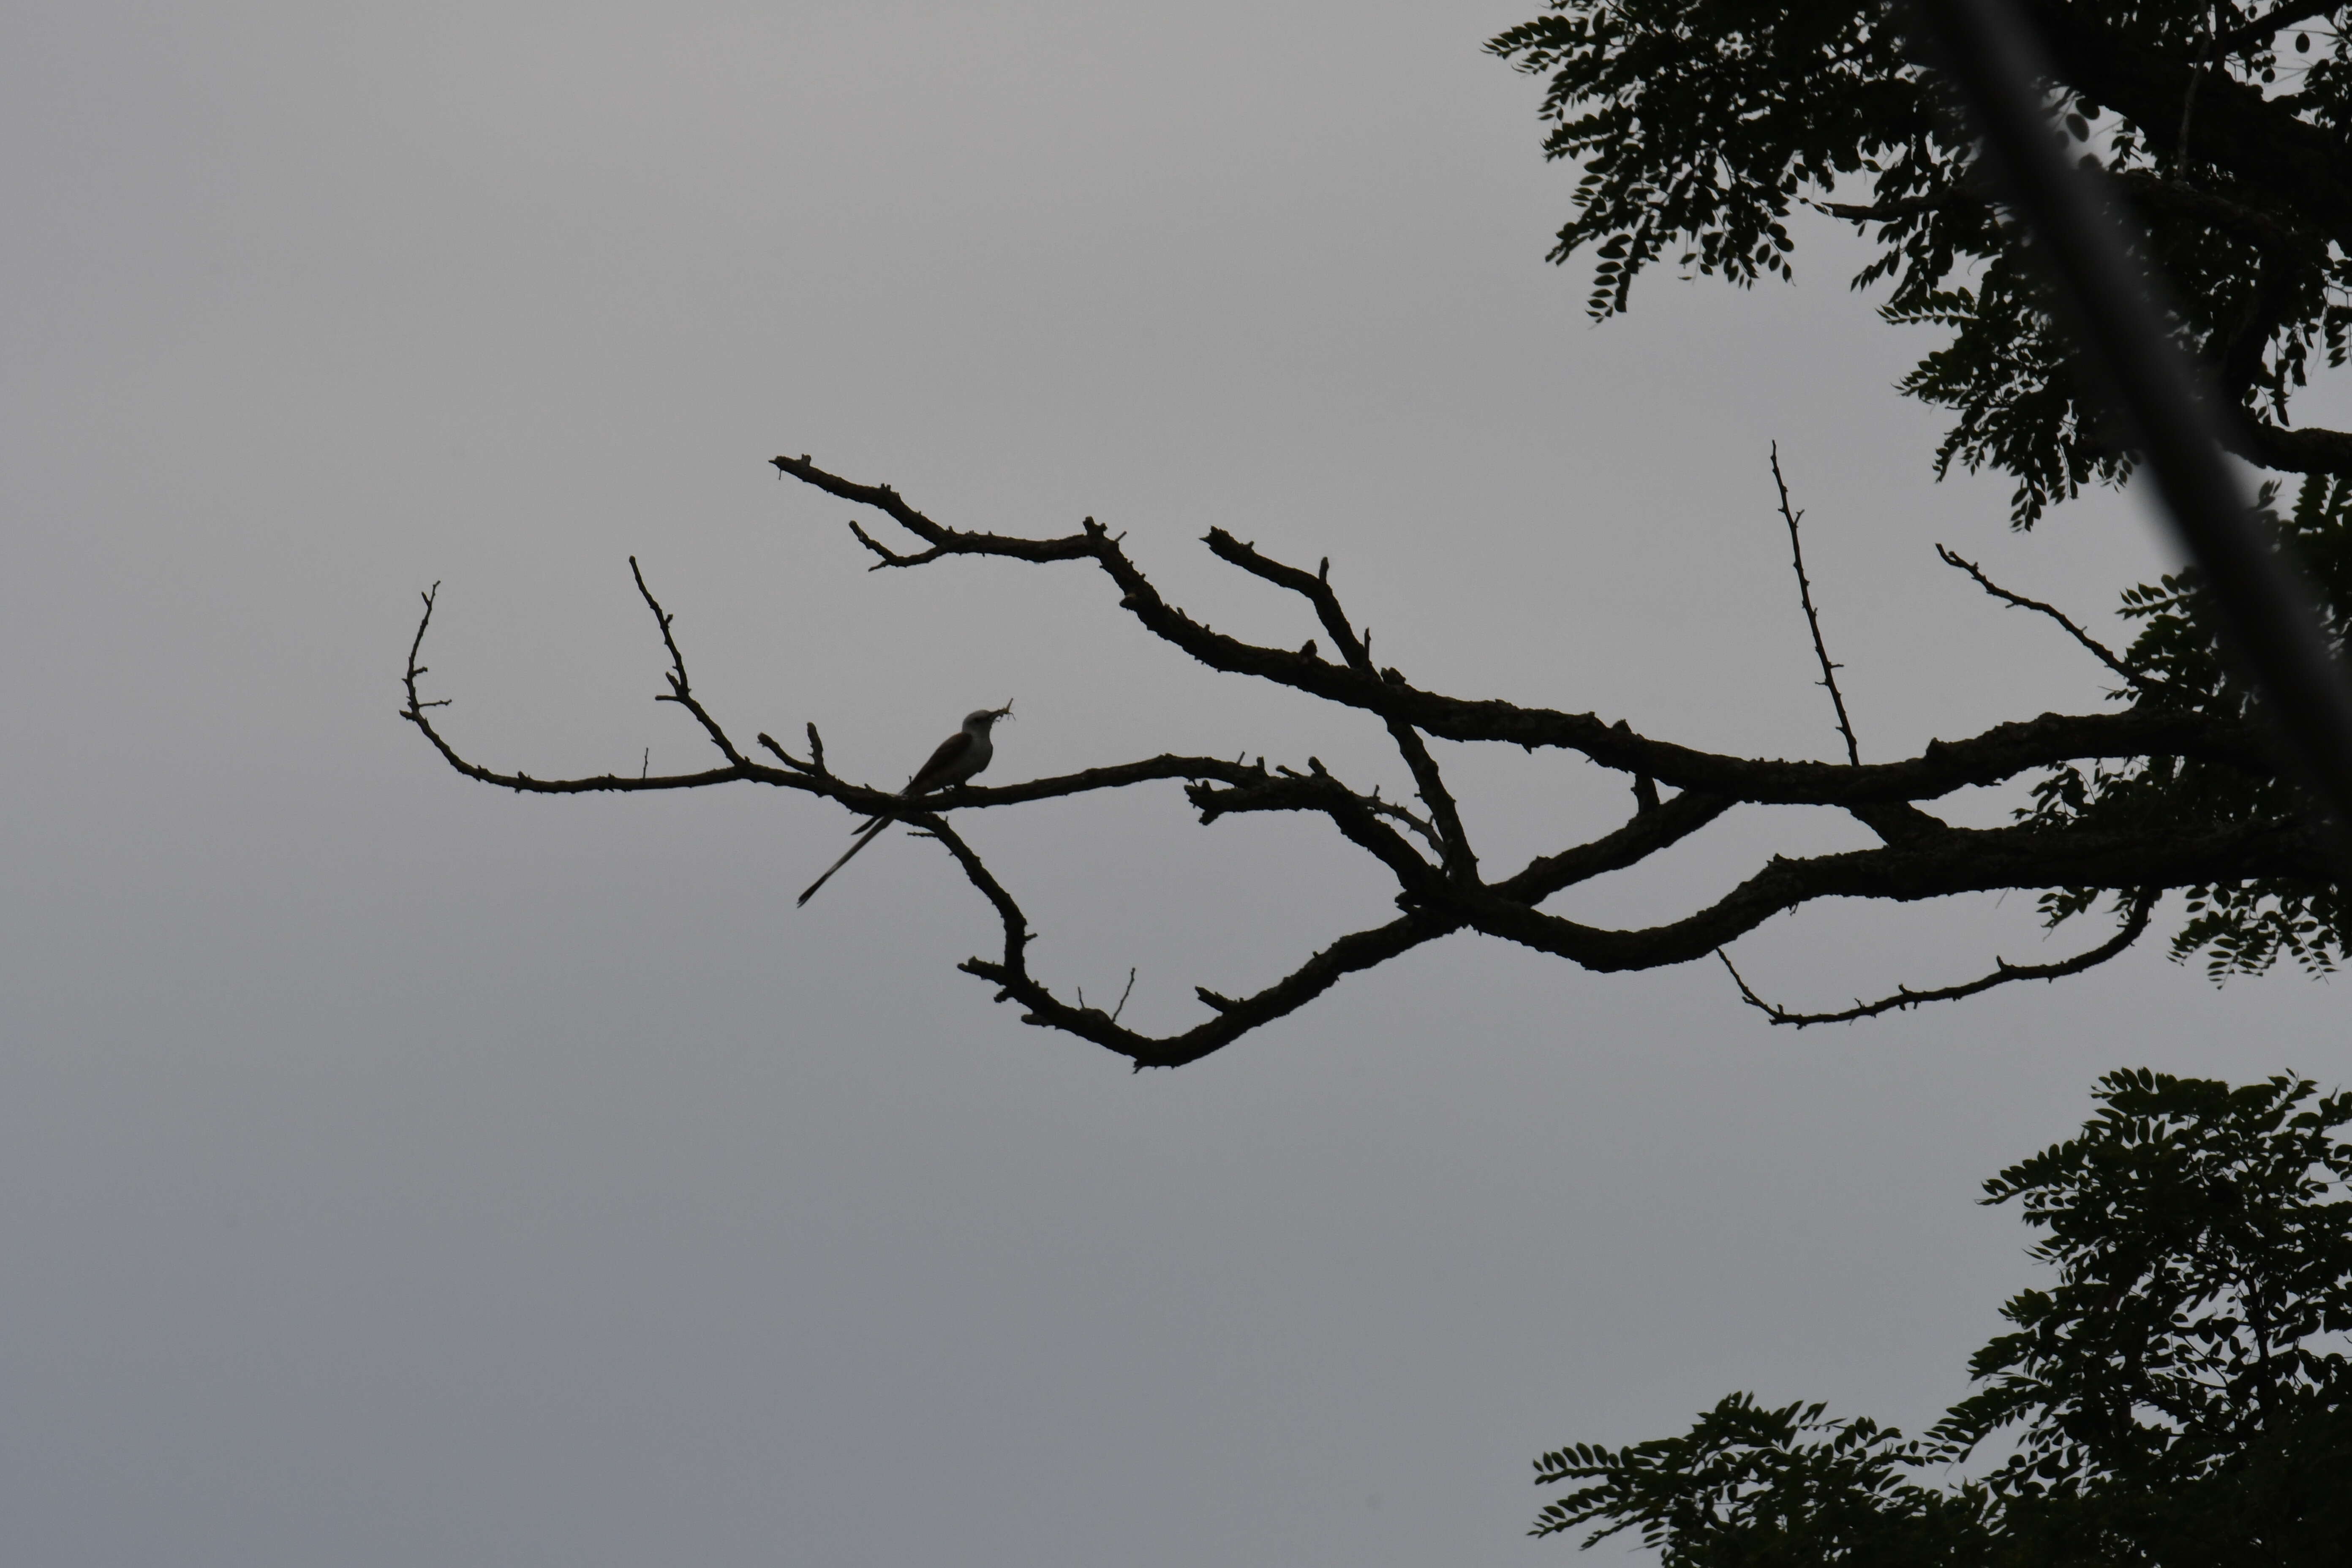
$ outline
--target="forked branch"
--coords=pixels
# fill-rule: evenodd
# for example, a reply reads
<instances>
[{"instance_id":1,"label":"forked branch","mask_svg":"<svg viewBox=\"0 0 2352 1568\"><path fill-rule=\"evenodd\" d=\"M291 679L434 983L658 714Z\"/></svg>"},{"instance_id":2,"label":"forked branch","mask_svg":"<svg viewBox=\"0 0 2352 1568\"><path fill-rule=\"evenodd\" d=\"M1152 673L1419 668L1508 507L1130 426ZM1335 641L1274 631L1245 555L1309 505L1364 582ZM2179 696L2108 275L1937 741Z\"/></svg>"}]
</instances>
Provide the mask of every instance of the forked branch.
<instances>
[{"instance_id":1,"label":"forked branch","mask_svg":"<svg viewBox=\"0 0 2352 1568\"><path fill-rule=\"evenodd\" d=\"M672 619L630 563L670 660L661 700L686 710L724 763L694 773L543 780L473 763L452 745L420 691L421 653L438 593L427 593L404 676L406 718L461 774L517 792L551 794L661 790L748 783L826 799L864 819L889 814L940 843L998 917L997 952L960 964L1034 1024L1084 1038L1142 1066L1181 1066L1305 1006L1342 980L1454 931L1494 935L1600 972L1648 968L1703 959L1773 916L1835 897L1908 901L1996 889L2117 889L2137 900L2116 942L2059 965L2011 966L1964 986L1910 992L1837 1015L1798 1015L1742 993L1778 1023L1830 1022L2087 968L2130 945L2160 890L2265 877L2322 878L2314 830L2294 818L2211 822L2029 822L1993 830L1950 826L1920 804L2052 766L2177 757L2267 781L2267 758L2238 719L2168 706L2007 723L1899 761L1863 765L1815 613L1791 505L1775 458L1773 470L1814 644L1849 755L1843 764L1719 754L1642 735L1624 721L1431 691L1380 664L1332 585L1328 558L1309 573L1216 529L1204 541L1223 562L1304 599L1318 635L1297 647L1259 646L1217 632L1163 598L1117 536L1089 518L1072 534L1036 538L962 531L940 524L886 486L866 486L817 468L808 458L773 459L781 474L882 513L921 546L895 551L853 522L856 542L885 566L911 568L961 556L1091 565L1145 633L1216 670L1278 684L1375 720L1388 733L1420 809L1340 780L1311 755L1300 765L1171 754L999 785L959 784L909 810L901 795L835 774L814 724L803 758L761 731L761 761L743 750L694 692ZM1123 1024L1129 994L1110 1011L1061 996L1032 970L1033 922L951 816L1176 781L1204 826L1228 816L1275 813L1318 823L1381 866L1393 888L1394 916L1339 936L1285 974L1245 994L1193 987L1208 1016L1173 1032L1152 1036ZM1491 878L1482 870L1454 793L1428 743L1430 738L1564 750L1631 778L1637 809L1618 826ZM1540 907L1557 894L1644 862L1746 805L1823 805L1865 821L1884 841L1872 848L1769 860L1690 913L1650 926L1618 928L1574 921Z\"/></svg>"}]
</instances>

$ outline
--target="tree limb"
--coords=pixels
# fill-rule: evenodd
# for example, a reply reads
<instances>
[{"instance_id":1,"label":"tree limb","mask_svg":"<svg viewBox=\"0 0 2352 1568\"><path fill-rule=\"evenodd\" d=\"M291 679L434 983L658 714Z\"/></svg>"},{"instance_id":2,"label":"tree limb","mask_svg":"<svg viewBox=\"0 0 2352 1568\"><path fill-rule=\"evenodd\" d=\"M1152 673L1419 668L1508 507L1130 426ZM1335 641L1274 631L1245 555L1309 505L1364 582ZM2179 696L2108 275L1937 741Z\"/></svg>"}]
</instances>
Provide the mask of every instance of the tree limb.
<instances>
[{"instance_id":1,"label":"tree limb","mask_svg":"<svg viewBox=\"0 0 2352 1568\"><path fill-rule=\"evenodd\" d=\"M869 489L814 468L806 459L779 458L776 464L834 495L878 493L921 521L944 555L972 554L1040 562L1091 559L1121 592L1120 604L1148 630L1213 669L1256 678L1412 726L1425 734L1446 740L1571 750L1605 767L1682 789L1724 794L1759 804L1847 805L1885 800L1921 801L2067 760L2177 753L2267 775L2271 766L2245 725L2205 715L2147 711L2042 718L1997 726L1964 742L1932 742L1918 757L1901 762L1862 765L1736 758L1653 740L1593 716L1489 700L1461 699L1419 689L1392 669L1373 674L1297 650L1263 647L1215 632L1166 603L1112 537L1089 517L1078 534L1044 541L947 531L914 511L886 488Z\"/></svg>"},{"instance_id":2,"label":"tree limb","mask_svg":"<svg viewBox=\"0 0 2352 1568\"><path fill-rule=\"evenodd\" d=\"M1171 754L998 785L960 784L910 810L898 794L836 776L813 724L805 759L760 733L772 764L748 756L694 692L673 623L632 559L632 574L659 627L669 663L664 700L687 710L725 763L693 773L541 779L471 762L442 733L419 682L438 585L426 593L404 673L405 718L461 775L522 793L562 794L685 789L746 782L830 800L862 818L894 816L940 843L999 917L1001 951L960 965L1023 1007L1024 1021L1086 1038L1145 1067L1188 1063L1305 1005L1343 979L1453 931L1479 931L1606 973L1704 959L1772 916L1832 897L1906 901L1994 889L2121 889L2150 900L2161 889L2326 875L2309 826L2269 818L2230 826L2103 818L1985 829L1953 827L1919 804L2038 768L2180 758L2272 780L2268 763L2240 720L2175 707L2097 715L2045 715L1927 748L1904 761L1862 765L1812 607L1791 505L1775 456L1773 468L1814 642L1849 748L1847 763L1784 762L1708 752L1639 735L1624 721L1422 690L1393 668L1380 668L1330 584L1328 560L1308 574L1214 529L1205 542L1222 561L1306 599L1338 657L1257 646L1218 633L1163 599L1116 537L1088 518L1075 534L1037 540L959 531L938 524L887 487L861 485L819 470L805 458L775 459L780 471L882 511L923 543L920 552L894 552L856 529L861 543L892 565L913 566L961 555L1093 563L1145 631L1214 668L1268 680L1376 718L1389 732L1427 811L1425 816L1342 782L1311 755L1302 766ZM1175 1034L1150 1036L1122 1023L1130 987L1111 1012L1059 997L1029 970L1030 922L1009 891L950 822L950 813L1027 805L1164 781L1179 782L1204 826L1230 815L1284 812L1320 819L1382 867L1394 885L1398 919L1339 936L1272 984L1243 997L1194 987L1212 1016ZM1425 737L1565 749L1633 777L1635 815L1600 837L1533 859L1510 876L1486 880ZM1775 857L1705 907L1651 927L1620 930L1568 920L1538 908L1557 892L1646 861L1742 805L1817 805L1853 814L1884 841L1874 847L1794 859ZM1999 598L2051 615L2127 679L2133 674L2055 610L1994 587L1971 564L1942 552ZM1904 991L1887 1007L1941 994ZM2003 965L1995 981L2038 973Z\"/></svg>"},{"instance_id":3,"label":"tree limb","mask_svg":"<svg viewBox=\"0 0 2352 1568\"><path fill-rule=\"evenodd\" d=\"M1028 972L1025 952L1034 937L1021 909L975 852L934 813L908 817L939 839L995 910L1004 936L1001 958L970 957L957 967L998 986L997 1000L1022 1004L1024 1023L1072 1034L1130 1059L1138 1071L1146 1067L1173 1068L1199 1060L1244 1034L1305 1006L1349 974L1376 966L1457 927L1440 913L1419 910L1380 927L1341 937L1276 983L1245 998L1230 998L1202 990L1200 994L1214 1016L1187 1031L1166 1037L1150 1037L1119 1025L1114 1014L1063 1003Z\"/></svg>"}]
</instances>

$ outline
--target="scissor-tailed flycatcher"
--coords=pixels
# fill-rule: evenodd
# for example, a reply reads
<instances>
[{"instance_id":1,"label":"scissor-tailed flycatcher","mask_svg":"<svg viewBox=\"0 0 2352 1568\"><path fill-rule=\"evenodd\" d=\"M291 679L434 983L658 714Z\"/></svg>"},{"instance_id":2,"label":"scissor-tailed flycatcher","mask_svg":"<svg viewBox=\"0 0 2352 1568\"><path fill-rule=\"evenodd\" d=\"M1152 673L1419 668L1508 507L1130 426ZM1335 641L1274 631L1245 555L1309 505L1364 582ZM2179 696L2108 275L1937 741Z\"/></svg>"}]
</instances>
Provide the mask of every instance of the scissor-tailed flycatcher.
<instances>
[{"instance_id":1,"label":"scissor-tailed flycatcher","mask_svg":"<svg viewBox=\"0 0 2352 1568\"><path fill-rule=\"evenodd\" d=\"M986 766L992 757L992 727L996 721L1012 714L1010 700L1003 709L976 710L966 716L959 732L943 742L898 794L900 799L909 801L964 783ZM887 814L877 816L861 829L849 849L799 896L798 904L804 905L827 880L898 817Z\"/></svg>"}]
</instances>

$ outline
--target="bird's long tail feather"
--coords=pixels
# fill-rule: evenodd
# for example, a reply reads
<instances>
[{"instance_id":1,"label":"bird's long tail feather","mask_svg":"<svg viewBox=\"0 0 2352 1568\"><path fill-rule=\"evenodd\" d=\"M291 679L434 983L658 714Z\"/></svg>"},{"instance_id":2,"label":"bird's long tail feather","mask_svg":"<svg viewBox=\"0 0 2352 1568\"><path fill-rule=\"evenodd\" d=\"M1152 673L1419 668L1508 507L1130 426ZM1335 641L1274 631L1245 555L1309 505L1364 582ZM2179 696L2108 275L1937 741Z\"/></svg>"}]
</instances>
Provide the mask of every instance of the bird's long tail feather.
<instances>
[{"instance_id":1,"label":"bird's long tail feather","mask_svg":"<svg viewBox=\"0 0 2352 1568\"><path fill-rule=\"evenodd\" d=\"M845 864L876 838L883 830L898 819L889 816L877 818L861 829L850 847L799 896L796 905L803 906Z\"/></svg>"}]
</instances>

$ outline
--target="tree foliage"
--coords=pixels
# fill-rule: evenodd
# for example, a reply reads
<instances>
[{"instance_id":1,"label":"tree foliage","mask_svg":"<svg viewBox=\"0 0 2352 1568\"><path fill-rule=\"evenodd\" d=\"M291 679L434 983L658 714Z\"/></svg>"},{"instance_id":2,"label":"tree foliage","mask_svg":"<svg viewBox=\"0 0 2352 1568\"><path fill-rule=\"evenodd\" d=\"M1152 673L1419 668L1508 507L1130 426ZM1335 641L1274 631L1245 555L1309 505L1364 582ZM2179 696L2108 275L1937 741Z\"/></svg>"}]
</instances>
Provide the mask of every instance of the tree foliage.
<instances>
[{"instance_id":1,"label":"tree foliage","mask_svg":"<svg viewBox=\"0 0 2352 1568\"><path fill-rule=\"evenodd\" d=\"M1551 259L1595 258L1589 311L1598 320L1628 309L1635 278L1660 261L1748 287L1763 277L1793 278L1791 214L1806 205L1874 232L1877 254L1853 280L1856 289L1886 284L1885 320L1947 330L1902 389L1958 414L1936 462L1999 468L2015 479L2012 522L2028 527L2089 480L2120 481L2134 465L2091 392L2078 384L2028 237L1986 183L1946 86L1908 45L1901 7L1842 0L1556 0L1550 14L1497 36L1489 49L1547 79L1548 158L1573 160L1581 174ZM2312 566L2339 648L2352 596L2352 435L2289 427L2289 401L2319 360L2341 367L2352 310L2352 62L2336 26L2347 5L2041 3L2029 5L2061 75L2046 85L2060 124L2147 234L2150 257L2174 279L2179 335L2244 416L2232 428L2249 460L2305 477L2286 519L2265 487L2263 511ZM2200 956L2212 978L2266 971L2284 957L2323 973L2344 956L2348 911L2339 887L2257 879L2192 886L2170 946L2176 958ZM2033 821L2244 821L2295 806L2289 785L2174 756L2065 764L2033 781ZM2252 699L2228 673L2198 611L2201 587L2193 572L2126 591L2122 613L2143 626L2116 668L2136 705L2247 714ZM2097 889L2064 887L2040 901L2053 923L2092 907Z\"/></svg>"},{"instance_id":2,"label":"tree foliage","mask_svg":"<svg viewBox=\"0 0 2352 1568\"><path fill-rule=\"evenodd\" d=\"M1534 1535L1592 1527L1584 1545L1629 1531L1660 1552L1668 1568L1845 1564L2145 1568L2322 1568L2352 1555L2352 1094L2317 1095L2315 1083L2286 1077L2239 1087L2135 1069L2109 1074L2094 1091L2101 1109L2080 1133L1988 1181L1986 1204L2014 1204L2041 1237L2031 1255L2055 1271L2055 1287L2021 1292L2001 1310L2011 1327L1970 1359L1975 1391L1919 1439L1863 1419L1827 1419L1820 1405L1769 1409L1738 1393L1700 1416L1687 1434L1615 1449L1579 1445L1537 1460L1538 1485L1580 1484L1538 1516ZM2007 1439L2008 1448L1973 1476L1967 1468Z\"/></svg>"},{"instance_id":3,"label":"tree foliage","mask_svg":"<svg viewBox=\"0 0 2352 1568\"><path fill-rule=\"evenodd\" d=\"M2157 821L2218 824L2303 810L2297 786L2274 776L2264 779L2179 756L2066 764L2042 774L2033 784L2033 805L2020 816L2053 827ZM2343 958L2352 919L2342 887L2335 882L2255 878L2186 888L2186 916L2170 942L2176 959L2201 954L2210 978L2263 972L2287 957L2313 973L2326 973ZM2216 647L2200 601L2207 590L2192 568L2123 593L2120 614L2140 628L2121 660L2133 679L2114 695L2146 709L2251 717L2258 700ZM2283 515L2275 506L2276 487L2263 487L2262 517L2312 567L2331 639L2341 649L2352 626L2344 606L2352 605L2352 481L2322 474L2304 480L2296 504ZM2045 892L2042 910L2053 923L2090 908L2099 895L2095 889L2071 888Z\"/></svg>"},{"instance_id":4,"label":"tree foliage","mask_svg":"<svg viewBox=\"0 0 2352 1568\"><path fill-rule=\"evenodd\" d=\"M1550 14L1500 34L1489 48L1548 79L1546 155L1578 163L1575 216L1560 229L1552 258L1594 258L1589 310L1599 319L1628 309L1635 279L1659 263L1740 283L1793 276L1791 214L1806 204L1874 231L1878 252L1853 282L1886 286L1885 319L1944 330L1903 388L1958 415L1937 459L2014 476L2013 521L2027 527L2086 482L2120 480L2133 459L2070 371L2025 236L1987 185L1940 79L1913 57L1899 8L1866 0L1557 0ZM2047 38L2059 77L2047 86L2066 132L2146 226L2151 256L2176 279L2179 333L2246 415L2236 433L2242 455L2279 471L2352 475L2352 434L2290 426L2290 404L2316 364L2343 365L2352 318L2352 67L2333 25L2344 5L2039 0L2027 7Z\"/></svg>"}]
</instances>

